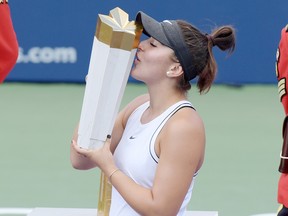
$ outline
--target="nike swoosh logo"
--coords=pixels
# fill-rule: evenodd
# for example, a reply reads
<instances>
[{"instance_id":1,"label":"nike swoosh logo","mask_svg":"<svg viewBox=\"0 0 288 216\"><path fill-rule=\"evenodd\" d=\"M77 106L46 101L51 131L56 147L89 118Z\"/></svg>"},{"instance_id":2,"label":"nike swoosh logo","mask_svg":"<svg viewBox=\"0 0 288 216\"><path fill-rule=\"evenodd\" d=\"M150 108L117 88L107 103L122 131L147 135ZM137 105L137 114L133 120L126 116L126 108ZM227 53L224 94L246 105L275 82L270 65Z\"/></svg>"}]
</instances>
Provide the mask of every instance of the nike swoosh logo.
<instances>
[{"instance_id":1,"label":"nike swoosh logo","mask_svg":"<svg viewBox=\"0 0 288 216\"><path fill-rule=\"evenodd\" d=\"M132 136L128 139L135 139L137 137L134 136Z\"/></svg>"}]
</instances>

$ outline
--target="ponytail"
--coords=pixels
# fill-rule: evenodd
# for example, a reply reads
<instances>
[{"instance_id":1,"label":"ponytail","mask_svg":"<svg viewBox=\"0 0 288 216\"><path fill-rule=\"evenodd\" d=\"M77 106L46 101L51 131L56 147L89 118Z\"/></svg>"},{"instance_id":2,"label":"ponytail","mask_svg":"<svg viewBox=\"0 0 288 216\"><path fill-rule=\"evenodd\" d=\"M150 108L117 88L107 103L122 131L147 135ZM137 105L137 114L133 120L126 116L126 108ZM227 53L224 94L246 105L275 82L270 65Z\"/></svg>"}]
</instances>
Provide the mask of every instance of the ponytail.
<instances>
[{"instance_id":1,"label":"ponytail","mask_svg":"<svg viewBox=\"0 0 288 216\"><path fill-rule=\"evenodd\" d=\"M197 84L200 93L207 93L210 89L215 78L217 73L217 64L213 54L212 47L217 46L220 50L224 51L228 51L229 55L230 53L231 55L235 48L235 31L233 27L229 26L223 26L214 30L211 34L207 34L205 35L207 39L207 47L208 55L206 67L204 68L202 72L199 73L199 78Z\"/></svg>"},{"instance_id":2,"label":"ponytail","mask_svg":"<svg viewBox=\"0 0 288 216\"><path fill-rule=\"evenodd\" d=\"M213 54L212 47L216 46L223 51L227 51L231 55L235 48L235 29L231 26L222 26L213 30L211 34L204 34L200 32L197 28L186 22L181 20L176 20L181 29L183 34L184 39L193 57L191 60L195 66L194 69L198 75L197 87L198 87L200 94L205 93L209 91L216 76L217 72L217 64ZM190 82L187 79L186 82ZM184 85L183 88L185 90ZM187 91L187 85L186 88Z\"/></svg>"}]
</instances>

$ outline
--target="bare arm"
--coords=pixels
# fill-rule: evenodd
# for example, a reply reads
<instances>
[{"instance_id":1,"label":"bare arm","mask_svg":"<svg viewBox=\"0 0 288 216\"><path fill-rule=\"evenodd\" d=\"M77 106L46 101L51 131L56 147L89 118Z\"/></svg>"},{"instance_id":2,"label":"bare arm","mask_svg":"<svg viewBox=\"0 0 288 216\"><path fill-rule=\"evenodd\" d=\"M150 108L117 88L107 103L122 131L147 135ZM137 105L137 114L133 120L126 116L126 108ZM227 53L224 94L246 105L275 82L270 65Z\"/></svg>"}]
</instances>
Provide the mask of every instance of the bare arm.
<instances>
[{"instance_id":1,"label":"bare arm","mask_svg":"<svg viewBox=\"0 0 288 216\"><path fill-rule=\"evenodd\" d=\"M158 165L152 189L148 189L138 185L121 172L116 172L112 177L111 181L113 185L130 205L141 215L164 215L168 216L177 214L190 185L194 174L201 166L203 161L205 144L205 139L204 128L200 119L197 116L193 117L194 125L189 124L186 119L176 118L171 120L161 135L159 139L161 151ZM180 115L187 111L182 110L178 112Z\"/></svg>"}]
</instances>

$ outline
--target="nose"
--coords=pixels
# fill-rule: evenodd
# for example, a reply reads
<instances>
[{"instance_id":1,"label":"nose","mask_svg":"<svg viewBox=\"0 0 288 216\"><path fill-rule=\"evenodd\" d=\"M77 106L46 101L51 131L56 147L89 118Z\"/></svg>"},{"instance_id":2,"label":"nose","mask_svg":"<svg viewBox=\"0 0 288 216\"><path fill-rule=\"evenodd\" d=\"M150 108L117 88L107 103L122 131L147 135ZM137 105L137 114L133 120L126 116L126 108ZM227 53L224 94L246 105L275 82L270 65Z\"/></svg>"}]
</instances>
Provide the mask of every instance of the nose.
<instances>
[{"instance_id":1,"label":"nose","mask_svg":"<svg viewBox=\"0 0 288 216\"><path fill-rule=\"evenodd\" d=\"M143 51L143 41L141 41L138 46L138 47L137 51L140 52L138 51Z\"/></svg>"}]
</instances>

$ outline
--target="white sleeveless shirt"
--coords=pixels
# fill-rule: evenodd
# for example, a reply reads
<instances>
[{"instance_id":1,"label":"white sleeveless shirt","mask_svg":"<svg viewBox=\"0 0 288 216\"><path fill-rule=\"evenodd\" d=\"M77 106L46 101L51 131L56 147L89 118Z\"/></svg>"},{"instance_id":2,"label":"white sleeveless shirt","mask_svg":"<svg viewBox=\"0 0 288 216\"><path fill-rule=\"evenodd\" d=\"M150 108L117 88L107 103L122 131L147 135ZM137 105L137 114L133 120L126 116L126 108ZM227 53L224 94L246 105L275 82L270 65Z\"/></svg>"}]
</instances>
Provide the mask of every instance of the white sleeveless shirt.
<instances>
[{"instance_id":1,"label":"white sleeveless shirt","mask_svg":"<svg viewBox=\"0 0 288 216\"><path fill-rule=\"evenodd\" d=\"M149 107L150 103L147 102L137 108L130 116L128 120L122 137L114 153L115 162L118 168L137 183L147 188L152 188L156 170L159 158L156 154L154 146L156 138L168 119L180 109L184 107L189 107L193 108L192 104L188 101L180 101L173 105L153 120L145 124L141 124L141 118L145 110ZM110 216L139 216L139 214L131 208L114 187L112 189L112 195L110 211ZM178 212L177 216L183 216L185 213L186 207L190 200L192 195L192 191L196 175L196 173L186 195L179 212Z\"/></svg>"}]
</instances>

